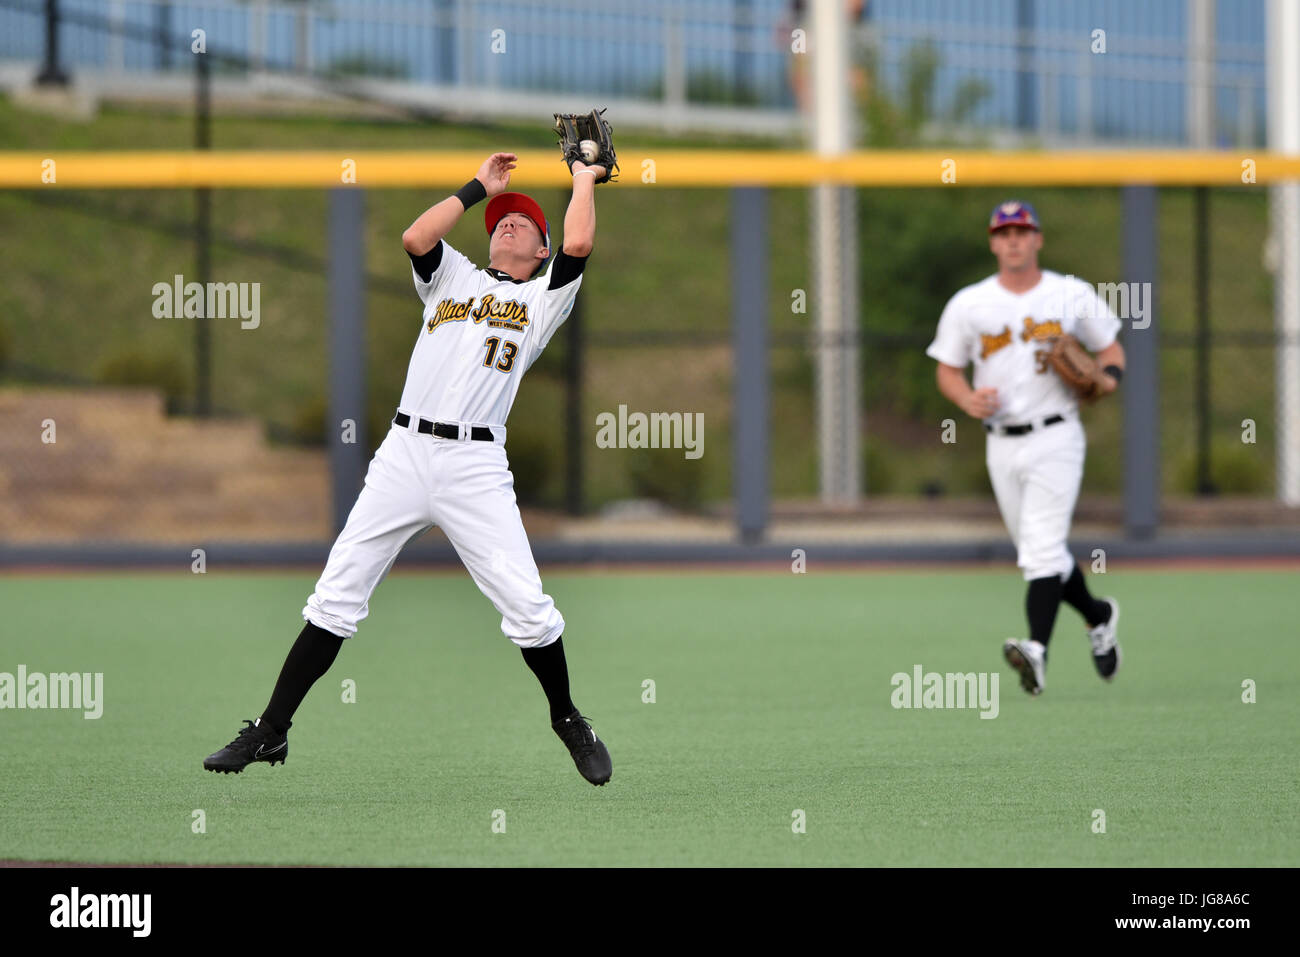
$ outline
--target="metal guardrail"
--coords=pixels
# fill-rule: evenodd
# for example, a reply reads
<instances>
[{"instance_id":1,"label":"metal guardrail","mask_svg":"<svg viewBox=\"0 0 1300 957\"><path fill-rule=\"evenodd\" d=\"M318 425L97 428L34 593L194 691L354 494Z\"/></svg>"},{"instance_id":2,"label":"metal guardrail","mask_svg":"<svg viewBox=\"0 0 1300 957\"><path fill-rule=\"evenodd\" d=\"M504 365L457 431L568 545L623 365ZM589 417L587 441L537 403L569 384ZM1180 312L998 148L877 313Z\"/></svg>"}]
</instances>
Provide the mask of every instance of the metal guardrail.
<instances>
[{"instance_id":1,"label":"metal guardrail","mask_svg":"<svg viewBox=\"0 0 1300 957\"><path fill-rule=\"evenodd\" d=\"M225 75L257 78L269 74L365 80L405 104L449 104L456 95L471 96L480 115L510 115L510 100L520 96L618 99L653 122L691 128L690 113L710 107L709 128L747 132L786 133L798 129L790 86L791 32L797 24L786 0L606 0L597 9L587 0L345 0L289 3L282 0L61 0L63 62L74 72L92 71L99 83L126 76L160 77L185 69L192 29L204 29L209 49L226 54ZM983 92L965 118L975 130L1061 143L1188 144L1187 100L1195 66L1176 3L1117 5L1098 0L1028 4L1039 19L1025 25L1007 14L1017 4L978 4L941 0L921 5L895 0L871 0L867 19L854 27L856 57L873 61L878 82L901 94L908 66L927 44L937 57L932 118L943 123L963 88L976 83ZM1265 137L1263 0L1241 0L1219 25L1213 56L1214 142L1218 145L1258 145ZM39 61L44 51L43 0L0 0L0 60ZM1106 26L1106 53L1096 53L1089 38L1098 24ZM768 114L758 129L748 116L753 112ZM773 113L791 117L785 124L773 123Z\"/></svg>"}]
</instances>

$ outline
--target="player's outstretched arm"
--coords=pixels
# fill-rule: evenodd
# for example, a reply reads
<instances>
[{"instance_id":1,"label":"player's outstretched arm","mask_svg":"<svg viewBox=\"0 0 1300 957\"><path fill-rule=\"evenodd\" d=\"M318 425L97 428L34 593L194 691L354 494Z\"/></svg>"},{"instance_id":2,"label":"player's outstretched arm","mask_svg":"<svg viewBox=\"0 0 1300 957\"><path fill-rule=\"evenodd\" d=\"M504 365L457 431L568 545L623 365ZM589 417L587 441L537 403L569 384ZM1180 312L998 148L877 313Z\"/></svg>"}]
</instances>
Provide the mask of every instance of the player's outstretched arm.
<instances>
[{"instance_id":1,"label":"player's outstretched arm","mask_svg":"<svg viewBox=\"0 0 1300 957\"><path fill-rule=\"evenodd\" d=\"M421 256L431 251L451 229L469 206L479 199L503 192L508 185L511 171L516 167L517 154L500 152L493 154L484 161L474 179L454 195L448 197L421 214L402 235L403 247L410 255Z\"/></svg>"},{"instance_id":2,"label":"player's outstretched arm","mask_svg":"<svg viewBox=\"0 0 1300 957\"><path fill-rule=\"evenodd\" d=\"M605 175L605 168L598 165L588 166L580 161L574 161L572 166L573 178L573 192L564 220L563 250L567 255L581 257L589 255L593 246L596 222L594 204L595 180Z\"/></svg>"},{"instance_id":3,"label":"player's outstretched arm","mask_svg":"<svg viewBox=\"0 0 1300 957\"><path fill-rule=\"evenodd\" d=\"M997 409L999 405L995 388L988 387L974 390L967 381L963 369L938 362L936 370L936 382L940 392L970 416L979 419L989 418Z\"/></svg>"}]
</instances>

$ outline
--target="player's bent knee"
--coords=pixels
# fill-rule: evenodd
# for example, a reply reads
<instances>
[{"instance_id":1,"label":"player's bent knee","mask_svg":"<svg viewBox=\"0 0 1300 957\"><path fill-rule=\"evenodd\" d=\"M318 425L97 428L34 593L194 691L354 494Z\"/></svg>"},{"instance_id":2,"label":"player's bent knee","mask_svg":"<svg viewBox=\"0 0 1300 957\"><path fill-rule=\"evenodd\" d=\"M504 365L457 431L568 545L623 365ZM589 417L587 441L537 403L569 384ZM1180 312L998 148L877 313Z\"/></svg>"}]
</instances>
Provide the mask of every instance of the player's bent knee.
<instances>
[{"instance_id":1,"label":"player's bent knee","mask_svg":"<svg viewBox=\"0 0 1300 957\"><path fill-rule=\"evenodd\" d=\"M1063 580L1068 577L1075 564L1073 557L1067 552L1050 555L1037 555L1022 557L1018 563L1022 570L1024 580L1031 581L1042 578L1058 577Z\"/></svg>"},{"instance_id":2,"label":"player's bent knee","mask_svg":"<svg viewBox=\"0 0 1300 957\"><path fill-rule=\"evenodd\" d=\"M510 640L519 647L532 649L545 647L551 645L561 637L562 629L561 632L537 638L526 638L512 637Z\"/></svg>"},{"instance_id":3,"label":"player's bent knee","mask_svg":"<svg viewBox=\"0 0 1300 957\"><path fill-rule=\"evenodd\" d=\"M565 627L564 619L552 605L551 613L543 617L523 619L502 618L501 629L504 635L521 648L539 648L551 644L561 636Z\"/></svg>"},{"instance_id":4,"label":"player's bent knee","mask_svg":"<svg viewBox=\"0 0 1300 957\"><path fill-rule=\"evenodd\" d=\"M341 638L347 639L352 637L356 634L358 621L355 617L337 613L315 603L316 596L312 595L302 613L305 620L310 623Z\"/></svg>"}]
</instances>

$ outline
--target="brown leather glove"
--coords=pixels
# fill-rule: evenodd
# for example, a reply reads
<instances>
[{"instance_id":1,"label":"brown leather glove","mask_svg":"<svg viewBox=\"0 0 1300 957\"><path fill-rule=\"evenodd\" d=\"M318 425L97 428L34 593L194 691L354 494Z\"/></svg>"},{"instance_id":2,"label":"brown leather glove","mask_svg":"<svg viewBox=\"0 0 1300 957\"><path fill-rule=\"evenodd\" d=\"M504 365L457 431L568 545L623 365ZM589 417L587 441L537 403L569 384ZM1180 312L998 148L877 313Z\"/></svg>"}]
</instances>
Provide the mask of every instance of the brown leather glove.
<instances>
[{"instance_id":1,"label":"brown leather glove","mask_svg":"<svg viewBox=\"0 0 1300 957\"><path fill-rule=\"evenodd\" d=\"M1074 336L1067 334L1052 338L1046 361L1075 393L1081 401L1089 403L1098 400L1104 393L1104 372L1093 357Z\"/></svg>"},{"instance_id":2,"label":"brown leather glove","mask_svg":"<svg viewBox=\"0 0 1300 957\"><path fill-rule=\"evenodd\" d=\"M617 160L612 139L612 127L601 117L605 110L593 110L588 114L555 114L555 129L564 162L572 169L574 161L580 161L589 166L596 165L605 168L605 174L594 182L601 183L610 181L618 169ZM583 140L590 140L596 144L597 156L588 161L582 154L580 145Z\"/></svg>"}]
</instances>

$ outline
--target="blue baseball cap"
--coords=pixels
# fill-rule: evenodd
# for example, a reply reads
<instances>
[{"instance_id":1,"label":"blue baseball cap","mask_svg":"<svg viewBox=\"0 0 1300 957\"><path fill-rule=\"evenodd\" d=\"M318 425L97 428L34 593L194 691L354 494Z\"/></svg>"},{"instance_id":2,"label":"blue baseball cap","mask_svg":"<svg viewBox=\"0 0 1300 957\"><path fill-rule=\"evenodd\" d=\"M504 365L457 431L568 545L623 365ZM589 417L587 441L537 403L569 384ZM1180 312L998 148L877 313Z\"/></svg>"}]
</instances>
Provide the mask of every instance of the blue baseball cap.
<instances>
[{"instance_id":1,"label":"blue baseball cap","mask_svg":"<svg viewBox=\"0 0 1300 957\"><path fill-rule=\"evenodd\" d=\"M1000 204L993 210L989 224L988 230L990 234L998 229L1007 226L1021 226L1041 231L1038 219L1034 208L1028 203L1016 200L1010 200Z\"/></svg>"}]
</instances>

